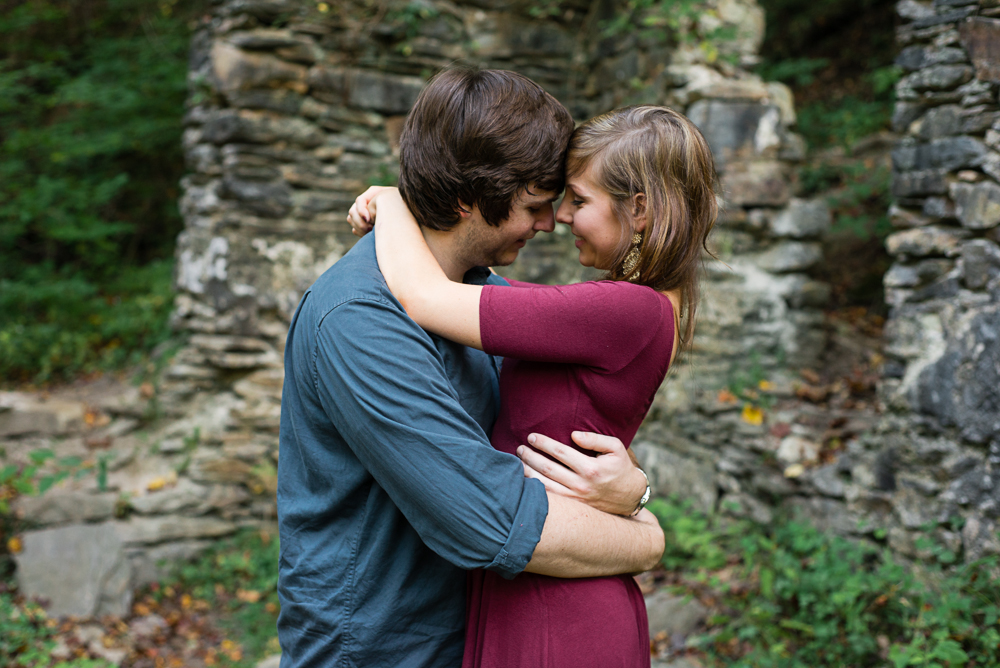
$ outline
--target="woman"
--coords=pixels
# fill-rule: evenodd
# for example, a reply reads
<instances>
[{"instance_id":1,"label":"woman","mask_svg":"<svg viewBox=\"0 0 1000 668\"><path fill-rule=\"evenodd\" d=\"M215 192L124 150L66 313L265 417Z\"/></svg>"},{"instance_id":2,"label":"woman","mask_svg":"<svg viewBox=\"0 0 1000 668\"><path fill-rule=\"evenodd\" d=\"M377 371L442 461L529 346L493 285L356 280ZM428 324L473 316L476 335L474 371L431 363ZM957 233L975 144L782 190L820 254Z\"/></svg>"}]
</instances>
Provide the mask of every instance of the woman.
<instances>
[{"instance_id":1,"label":"woman","mask_svg":"<svg viewBox=\"0 0 1000 668\"><path fill-rule=\"evenodd\" d=\"M379 191L371 204L377 204L376 247L379 265L389 288L416 322L433 333L505 358L500 379L501 410L491 437L494 448L513 453L537 431L569 444L574 428L612 435L630 444L681 343L691 343L697 299L697 273L708 235L717 216L716 175L710 149L697 128L683 116L663 107L638 106L613 111L581 125L571 138L567 160L567 191L555 217L575 235L581 264L608 271L605 280L566 286L538 286L512 281L510 286L479 286L450 282L424 243L419 228L395 190ZM474 571L469 575L465 667L636 668L649 666L649 637L643 597L631 576L564 580L525 572L509 582L488 571ZM366 193L356 209L367 214ZM678 337L682 312L686 312L683 334Z\"/></svg>"}]
</instances>

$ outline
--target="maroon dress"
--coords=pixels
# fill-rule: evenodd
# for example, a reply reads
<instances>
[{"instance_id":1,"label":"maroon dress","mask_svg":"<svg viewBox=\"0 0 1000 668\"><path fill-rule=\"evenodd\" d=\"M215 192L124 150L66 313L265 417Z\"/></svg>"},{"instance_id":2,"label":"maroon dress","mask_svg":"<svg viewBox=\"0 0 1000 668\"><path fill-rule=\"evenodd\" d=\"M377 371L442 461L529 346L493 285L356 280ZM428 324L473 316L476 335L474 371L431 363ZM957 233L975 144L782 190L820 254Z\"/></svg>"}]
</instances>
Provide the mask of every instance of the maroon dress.
<instances>
[{"instance_id":1,"label":"maroon dress","mask_svg":"<svg viewBox=\"0 0 1000 668\"><path fill-rule=\"evenodd\" d=\"M512 282L513 287L484 286L480 303L480 324L484 351L505 357L500 378L501 409L492 434L492 445L512 454L534 431L571 445L570 433L576 429L615 436L629 445L669 367L675 333L672 305L667 298L650 288L623 282L601 281L565 286L540 286ZM630 575L566 580L523 572L511 581L482 570L469 573L466 645L462 668L647 668L650 664L648 625L643 597Z\"/></svg>"}]
</instances>

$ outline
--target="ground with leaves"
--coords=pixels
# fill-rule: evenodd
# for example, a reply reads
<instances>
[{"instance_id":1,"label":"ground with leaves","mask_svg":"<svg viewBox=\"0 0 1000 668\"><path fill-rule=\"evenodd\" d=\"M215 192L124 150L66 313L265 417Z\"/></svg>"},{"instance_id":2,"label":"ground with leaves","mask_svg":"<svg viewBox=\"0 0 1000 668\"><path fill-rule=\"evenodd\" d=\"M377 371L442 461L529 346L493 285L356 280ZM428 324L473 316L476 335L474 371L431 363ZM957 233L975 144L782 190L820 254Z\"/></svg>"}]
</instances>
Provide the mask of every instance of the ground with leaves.
<instances>
[{"instance_id":1,"label":"ground with leaves","mask_svg":"<svg viewBox=\"0 0 1000 668\"><path fill-rule=\"evenodd\" d=\"M279 651L275 628L277 616L277 543L275 531L249 531L225 542L194 563L181 565L174 580L150 586L137 593L130 615L124 618L106 617L99 619L49 619L39 602L22 600L10 583L0 586L0 665L10 668L107 668L113 664L129 668L199 668L217 666L225 668L246 668Z\"/></svg>"}]
</instances>

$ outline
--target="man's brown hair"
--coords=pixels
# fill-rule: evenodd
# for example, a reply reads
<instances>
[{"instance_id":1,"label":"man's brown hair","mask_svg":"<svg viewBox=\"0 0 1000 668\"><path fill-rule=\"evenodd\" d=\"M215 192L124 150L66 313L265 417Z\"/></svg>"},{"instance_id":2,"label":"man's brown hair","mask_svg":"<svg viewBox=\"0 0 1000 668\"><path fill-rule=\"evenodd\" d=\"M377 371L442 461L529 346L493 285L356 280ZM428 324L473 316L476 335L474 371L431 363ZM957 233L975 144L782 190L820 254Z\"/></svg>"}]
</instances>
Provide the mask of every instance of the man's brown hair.
<instances>
[{"instance_id":1,"label":"man's brown hair","mask_svg":"<svg viewBox=\"0 0 1000 668\"><path fill-rule=\"evenodd\" d=\"M611 196L614 215L623 228L609 280L629 280L661 291L680 290L685 323L680 339L686 349L690 347L699 295L698 276L709 236L718 216L718 179L710 147L698 128L686 117L666 107L639 105L611 111L586 122L573 133L567 160L567 172L574 177L592 167L596 184ZM631 249L636 194L644 194L644 212L647 224L640 238L638 262L626 273L621 269Z\"/></svg>"},{"instance_id":2,"label":"man's brown hair","mask_svg":"<svg viewBox=\"0 0 1000 668\"><path fill-rule=\"evenodd\" d=\"M448 230L458 223L460 206L477 206L487 224L497 226L510 214L514 198L530 185L539 190L560 192L563 188L565 152L574 125L569 112L555 99L527 77L509 71L454 68L439 72L422 91L406 120L400 141L400 193L421 226L437 230Z\"/></svg>"}]
</instances>

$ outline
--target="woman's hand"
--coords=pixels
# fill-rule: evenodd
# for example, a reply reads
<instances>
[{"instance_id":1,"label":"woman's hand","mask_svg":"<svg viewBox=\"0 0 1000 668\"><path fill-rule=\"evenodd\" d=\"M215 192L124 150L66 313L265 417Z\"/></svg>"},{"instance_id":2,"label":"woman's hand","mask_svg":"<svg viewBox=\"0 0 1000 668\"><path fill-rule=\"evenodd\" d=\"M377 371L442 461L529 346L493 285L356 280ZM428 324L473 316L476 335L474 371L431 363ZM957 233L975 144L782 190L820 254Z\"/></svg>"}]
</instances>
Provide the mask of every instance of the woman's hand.
<instances>
[{"instance_id":1,"label":"woman's hand","mask_svg":"<svg viewBox=\"0 0 1000 668\"><path fill-rule=\"evenodd\" d=\"M539 434L530 434L528 440L532 448L521 446L516 451L524 465L525 476L541 480L548 491L583 502L598 510L612 514L627 516L634 512L646 488L646 479L633 462L629 452L618 438L586 432L573 432L571 436L578 446L598 453L596 457L589 456L555 440Z\"/></svg>"},{"instance_id":2,"label":"woman's hand","mask_svg":"<svg viewBox=\"0 0 1000 668\"><path fill-rule=\"evenodd\" d=\"M379 194L385 191L394 190L398 191L396 187L382 186L372 186L356 198L355 203L351 206L347 218L352 228L352 233L358 237L362 237L373 229L376 212L376 199Z\"/></svg>"}]
</instances>

